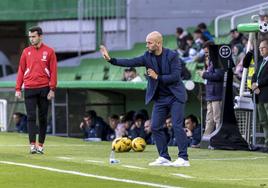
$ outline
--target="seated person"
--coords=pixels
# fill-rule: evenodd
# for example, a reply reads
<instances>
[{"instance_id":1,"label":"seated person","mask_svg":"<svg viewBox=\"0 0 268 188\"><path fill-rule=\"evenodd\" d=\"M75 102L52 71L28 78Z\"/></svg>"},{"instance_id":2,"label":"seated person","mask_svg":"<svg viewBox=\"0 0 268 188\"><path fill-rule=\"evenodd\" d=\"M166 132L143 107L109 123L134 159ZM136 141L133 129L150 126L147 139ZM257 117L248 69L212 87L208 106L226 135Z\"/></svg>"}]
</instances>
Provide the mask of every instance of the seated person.
<instances>
[{"instance_id":1,"label":"seated person","mask_svg":"<svg viewBox=\"0 0 268 188\"><path fill-rule=\"evenodd\" d=\"M125 123L121 122L123 123L119 123L117 126L116 131L115 129L116 138L123 137L127 137L128 135L128 133Z\"/></svg>"},{"instance_id":2,"label":"seated person","mask_svg":"<svg viewBox=\"0 0 268 188\"><path fill-rule=\"evenodd\" d=\"M186 134L188 138L188 142L190 147L195 148L196 148L200 147L201 135L201 125L199 124L198 123L197 117L191 114L185 118L185 128Z\"/></svg>"},{"instance_id":3,"label":"seated person","mask_svg":"<svg viewBox=\"0 0 268 188\"><path fill-rule=\"evenodd\" d=\"M130 67L129 69L130 73L129 71L129 76L130 80L128 81L135 82L141 82L142 80L140 76L138 74L135 68L134 67Z\"/></svg>"},{"instance_id":4,"label":"seated person","mask_svg":"<svg viewBox=\"0 0 268 188\"><path fill-rule=\"evenodd\" d=\"M176 138L175 138L173 129L172 124L171 116L169 115L166 119L166 121L164 127L164 131L165 131L168 144L168 146L177 146Z\"/></svg>"},{"instance_id":5,"label":"seated person","mask_svg":"<svg viewBox=\"0 0 268 188\"><path fill-rule=\"evenodd\" d=\"M15 124L17 131L17 132L22 133L27 133L27 116L24 114L19 112L15 112L13 115L13 119L16 125Z\"/></svg>"},{"instance_id":6,"label":"seated person","mask_svg":"<svg viewBox=\"0 0 268 188\"><path fill-rule=\"evenodd\" d=\"M129 136L132 140L133 139L137 137L141 137L145 139L144 125L145 119L144 115L140 113L135 113L134 118L134 122L131 127L129 131Z\"/></svg>"},{"instance_id":7,"label":"seated person","mask_svg":"<svg viewBox=\"0 0 268 188\"><path fill-rule=\"evenodd\" d=\"M130 132L131 124L132 126L134 122L133 121L134 116L135 112L136 111L129 111L125 114L122 114L121 116L119 125L117 126L116 133L116 137L122 137L127 136L125 137L129 136Z\"/></svg>"},{"instance_id":8,"label":"seated person","mask_svg":"<svg viewBox=\"0 0 268 188\"><path fill-rule=\"evenodd\" d=\"M183 28L179 27L177 28L176 29L176 33L177 47L177 51L180 57L182 57L186 50L187 46L186 37L187 39L188 34Z\"/></svg>"},{"instance_id":9,"label":"seated person","mask_svg":"<svg viewBox=\"0 0 268 188\"><path fill-rule=\"evenodd\" d=\"M145 139L146 143L149 144L154 144L155 142L152 135L151 126L151 120L146 120L144 124Z\"/></svg>"},{"instance_id":10,"label":"seated person","mask_svg":"<svg viewBox=\"0 0 268 188\"><path fill-rule=\"evenodd\" d=\"M116 131L119 121L119 116L115 114L109 117L109 126L106 133L106 140L109 141L113 141L116 137Z\"/></svg>"},{"instance_id":11,"label":"seated person","mask_svg":"<svg viewBox=\"0 0 268 188\"><path fill-rule=\"evenodd\" d=\"M96 112L92 110L86 112L83 118L83 120L80 124L80 129L82 129L84 133L84 137L87 138L96 138L96 141L105 140L106 138L106 136L105 131L108 126L103 120L102 118L97 116Z\"/></svg>"}]
</instances>

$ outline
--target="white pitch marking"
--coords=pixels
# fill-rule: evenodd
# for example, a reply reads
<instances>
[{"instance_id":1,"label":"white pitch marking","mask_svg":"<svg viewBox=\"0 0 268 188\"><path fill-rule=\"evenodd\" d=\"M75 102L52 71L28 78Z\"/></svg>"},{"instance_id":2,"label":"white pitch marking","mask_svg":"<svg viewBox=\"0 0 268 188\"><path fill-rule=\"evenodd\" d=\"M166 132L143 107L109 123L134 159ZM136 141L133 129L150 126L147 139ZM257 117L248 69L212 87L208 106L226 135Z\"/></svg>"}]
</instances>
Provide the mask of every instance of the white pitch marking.
<instances>
[{"instance_id":1,"label":"white pitch marking","mask_svg":"<svg viewBox=\"0 0 268 188\"><path fill-rule=\"evenodd\" d=\"M85 160L86 162L97 163L105 163L103 161L91 160Z\"/></svg>"},{"instance_id":2,"label":"white pitch marking","mask_svg":"<svg viewBox=\"0 0 268 188\"><path fill-rule=\"evenodd\" d=\"M223 181L243 181L243 179L238 179L240 178L235 179L229 178L231 179L224 178L222 179L216 179L214 180Z\"/></svg>"},{"instance_id":3,"label":"white pitch marking","mask_svg":"<svg viewBox=\"0 0 268 188\"><path fill-rule=\"evenodd\" d=\"M48 144L44 146L49 147L85 147L90 145L78 144L71 144L57 145L53 144L51 145ZM5 145L0 145L0 147L29 147L29 145L17 144L9 144Z\"/></svg>"},{"instance_id":4,"label":"white pitch marking","mask_svg":"<svg viewBox=\"0 0 268 188\"><path fill-rule=\"evenodd\" d=\"M18 163L7 161L0 161L0 163L5 164L13 165L17 166L21 166L30 168L39 169L55 172L67 174L69 174L81 176L94 178L98 179L114 181L119 182L129 183L133 184L144 185L153 187L168 188L181 188L183 187L178 187L161 184L146 182L133 180L116 178L105 176L101 176L92 174L84 173L76 171L64 170L49 167L34 165L23 163Z\"/></svg>"},{"instance_id":5,"label":"white pitch marking","mask_svg":"<svg viewBox=\"0 0 268 188\"><path fill-rule=\"evenodd\" d=\"M188 175L182 174L173 173L172 175L178 176L184 178L190 178L188 179L192 178L196 178Z\"/></svg>"},{"instance_id":6,"label":"white pitch marking","mask_svg":"<svg viewBox=\"0 0 268 188\"><path fill-rule=\"evenodd\" d=\"M71 160L73 158L69 157L56 157L59 159L67 160Z\"/></svg>"},{"instance_id":7,"label":"white pitch marking","mask_svg":"<svg viewBox=\"0 0 268 188\"><path fill-rule=\"evenodd\" d=\"M242 181L257 180L268 180L268 177L264 178L266 177L254 178L250 178L246 177L240 178L218 178L215 177L211 178L198 178L204 180L204 179L207 180L212 180L216 181L214 180L221 181Z\"/></svg>"},{"instance_id":8,"label":"white pitch marking","mask_svg":"<svg viewBox=\"0 0 268 188\"><path fill-rule=\"evenodd\" d=\"M123 167L137 169L143 169L141 170L146 169L148 168L145 168L136 166L128 165L122 165Z\"/></svg>"},{"instance_id":9,"label":"white pitch marking","mask_svg":"<svg viewBox=\"0 0 268 188\"><path fill-rule=\"evenodd\" d=\"M242 159L242 157L240 158L212 158L198 159L190 159L193 160L198 160L213 161L221 161L236 160L254 160L268 158L266 157L246 157L248 158L244 157Z\"/></svg>"}]
</instances>

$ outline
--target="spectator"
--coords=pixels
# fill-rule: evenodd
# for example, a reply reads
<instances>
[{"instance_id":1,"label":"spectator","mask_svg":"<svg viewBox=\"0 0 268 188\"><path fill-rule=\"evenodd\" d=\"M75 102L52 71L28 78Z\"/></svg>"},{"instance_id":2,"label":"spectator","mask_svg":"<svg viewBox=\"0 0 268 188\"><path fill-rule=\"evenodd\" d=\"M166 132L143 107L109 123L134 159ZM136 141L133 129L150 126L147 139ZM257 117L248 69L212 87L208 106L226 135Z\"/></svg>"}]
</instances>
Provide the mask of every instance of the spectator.
<instances>
[{"instance_id":1,"label":"spectator","mask_svg":"<svg viewBox=\"0 0 268 188\"><path fill-rule=\"evenodd\" d=\"M234 30L233 28L230 32L231 40L229 44L231 45L231 47L232 49L234 45L239 44L243 44L242 40L243 38L243 34L238 32L236 28Z\"/></svg>"},{"instance_id":2,"label":"spectator","mask_svg":"<svg viewBox=\"0 0 268 188\"><path fill-rule=\"evenodd\" d=\"M134 82L141 82L142 80L140 76L138 74L135 68L134 67L130 67L129 70L130 71L129 74L129 81Z\"/></svg>"},{"instance_id":3,"label":"spectator","mask_svg":"<svg viewBox=\"0 0 268 188\"><path fill-rule=\"evenodd\" d=\"M143 114L139 113L135 113L134 118L134 124L132 125L130 130L129 133L130 138L133 139L137 137L141 137L145 139L145 133L144 128L145 118Z\"/></svg>"},{"instance_id":4,"label":"spectator","mask_svg":"<svg viewBox=\"0 0 268 188\"><path fill-rule=\"evenodd\" d=\"M140 76L138 74L135 68L133 67L128 67L130 68L126 68L124 71L124 73L122 81L126 81L137 82L141 82L142 80Z\"/></svg>"},{"instance_id":5,"label":"spectator","mask_svg":"<svg viewBox=\"0 0 268 188\"><path fill-rule=\"evenodd\" d=\"M237 78L241 79L242 75L243 67L243 60L245 56L245 53L243 51L243 45L241 44L235 44L232 49L232 55L233 61L235 65L235 74Z\"/></svg>"},{"instance_id":6,"label":"spectator","mask_svg":"<svg viewBox=\"0 0 268 188\"><path fill-rule=\"evenodd\" d=\"M190 35L188 35L187 38L186 43L187 41L187 46L186 50L184 54L184 57L180 58L186 63L191 62L193 62L195 57L196 57L197 53L198 53L196 44L195 43L194 38Z\"/></svg>"},{"instance_id":7,"label":"spectator","mask_svg":"<svg viewBox=\"0 0 268 188\"><path fill-rule=\"evenodd\" d=\"M202 49L203 43L207 41L207 40L203 35L201 30L197 29L193 32L195 33L193 35L195 42L195 48L197 51L198 52Z\"/></svg>"},{"instance_id":8,"label":"spectator","mask_svg":"<svg viewBox=\"0 0 268 188\"><path fill-rule=\"evenodd\" d=\"M197 28L200 29L202 33L207 39L208 40L212 42L214 42L213 38L211 34L207 29L207 25L205 23L202 23L198 24Z\"/></svg>"},{"instance_id":9,"label":"spectator","mask_svg":"<svg viewBox=\"0 0 268 188\"><path fill-rule=\"evenodd\" d=\"M211 42L207 42L204 46L204 50L206 57L205 65L206 69L202 71L197 71L204 80L205 78L205 82L207 107L206 124L204 136L208 136L209 135L214 131L215 127L218 128L220 123L221 113L222 100L223 86L224 72L222 69L218 69L213 66L213 62L210 61L209 54L209 46L213 44Z\"/></svg>"},{"instance_id":10,"label":"spectator","mask_svg":"<svg viewBox=\"0 0 268 188\"><path fill-rule=\"evenodd\" d=\"M165 134L166 132L166 137L168 144L168 146L177 146L176 138L175 137L173 128L172 123L171 116L169 115L166 120L165 123L164 128Z\"/></svg>"},{"instance_id":11,"label":"spectator","mask_svg":"<svg viewBox=\"0 0 268 188\"><path fill-rule=\"evenodd\" d=\"M115 129L116 137L116 138L123 137L127 137L128 136L128 132L126 127L125 124L126 123L121 122L123 123L119 123L117 126L116 131Z\"/></svg>"},{"instance_id":12,"label":"spectator","mask_svg":"<svg viewBox=\"0 0 268 188\"><path fill-rule=\"evenodd\" d=\"M90 125L92 125L92 121L90 115L87 113L85 113L83 117L83 119L81 123L80 124L80 129L83 130L84 136L84 138L93 138L91 137L95 138L96 137L96 133L95 129Z\"/></svg>"},{"instance_id":13,"label":"spectator","mask_svg":"<svg viewBox=\"0 0 268 188\"><path fill-rule=\"evenodd\" d=\"M188 33L187 32L182 29L184 28L179 27L177 28L176 29L176 33L177 49L178 53L181 58L185 52L187 47L187 43L186 41Z\"/></svg>"},{"instance_id":14,"label":"spectator","mask_svg":"<svg viewBox=\"0 0 268 188\"><path fill-rule=\"evenodd\" d=\"M107 141L111 141L115 139L116 137L116 131L119 121L119 116L115 114L109 117L109 126L106 132L106 139Z\"/></svg>"},{"instance_id":15,"label":"spectator","mask_svg":"<svg viewBox=\"0 0 268 188\"><path fill-rule=\"evenodd\" d=\"M24 114L19 112L15 112L13 115L13 120L14 120L17 131L17 132L22 133L27 133L27 116Z\"/></svg>"},{"instance_id":16,"label":"spectator","mask_svg":"<svg viewBox=\"0 0 268 188\"><path fill-rule=\"evenodd\" d=\"M125 68L127 69L124 69L122 81L129 81L130 79L129 73L130 74L129 68Z\"/></svg>"},{"instance_id":17,"label":"spectator","mask_svg":"<svg viewBox=\"0 0 268 188\"><path fill-rule=\"evenodd\" d=\"M146 143L149 144L154 144L154 140L152 135L151 126L151 120L146 120L148 121L145 121L144 125L145 139Z\"/></svg>"},{"instance_id":18,"label":"spectator","mask_svg":"<svg viewBox=\"0 0 268 188\"><path fill-rule=\"evenodd\" d=\"M106 140L106 131L105 131L108 126L103 120L102 118L97 116L96 112L93 110L91 110L86 112L80 125L80 127L84 132L85 138L96 138L96 140Z\"/></svg>"},{"instance_id":19,"label":"spectator","mask_svg":"<svg viewBox=\"0 0 268 188\"><path fill-rule=\"evenodd\" d=\"M201 135L201 125L199 124L198 123L197 117L191 114L185 118L185 128L186 134L188 138L189 142L189 146L193 148L197 148L200 147Z\"/></svg>"}]
</instances>

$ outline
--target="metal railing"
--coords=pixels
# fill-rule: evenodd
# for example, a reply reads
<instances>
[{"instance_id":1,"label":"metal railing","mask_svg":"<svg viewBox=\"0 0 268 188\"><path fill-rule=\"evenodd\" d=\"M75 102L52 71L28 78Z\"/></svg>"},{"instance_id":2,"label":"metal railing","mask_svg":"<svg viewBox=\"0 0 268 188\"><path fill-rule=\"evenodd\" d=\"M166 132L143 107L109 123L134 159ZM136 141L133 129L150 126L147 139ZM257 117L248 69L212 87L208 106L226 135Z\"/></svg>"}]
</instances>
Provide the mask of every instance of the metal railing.
<instances>
[{"instance_id":1,"label":"metal railing","mask_svg":"<svg viewBox=\"0 0 268 188\"><path fill-rule=\"evenodd\" d=\"M263 3L249 7L242 9L226 13L227 14L223 14L216 17L214 25L215 29L215 36L216 38L219 37L220 33L219 32L219 22L220 20L225 18L229 18L230 22L230 29L233 28L231 21L232 17L236 15L240 15L242 16L248 14L249 12L253 12L264 9L264 8L268 6L268 2L264 3ZM237 16L232 19L234 20L239 16ZM223 34L228 34L226 33L225 33ZM234 24L234 21L233 22Z\"/></svg>"}]
</instances>

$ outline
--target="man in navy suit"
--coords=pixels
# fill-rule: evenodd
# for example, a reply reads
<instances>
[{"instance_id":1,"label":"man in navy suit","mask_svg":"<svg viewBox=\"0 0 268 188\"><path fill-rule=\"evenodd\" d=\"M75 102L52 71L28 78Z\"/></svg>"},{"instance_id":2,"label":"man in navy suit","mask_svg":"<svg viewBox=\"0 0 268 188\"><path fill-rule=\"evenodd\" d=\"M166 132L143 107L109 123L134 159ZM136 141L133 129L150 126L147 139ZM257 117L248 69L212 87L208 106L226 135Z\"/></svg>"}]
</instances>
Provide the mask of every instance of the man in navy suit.
<instances>
[{"instance_id":1,"label":"man in navy suit","mask_svg":"<svg viewBox=\"0 0 268 188\"><path fill-rule=\"evenodd\" d=\"M154 104L152 114L152 133L158 150L159 156L154 162L149 163L150 166L190 166L187 151L187 137L183 127L184 108L187 97L186 91L181 79L181 63L178 58L176 52L162 47L163 43L162 35L159 32L155 31L148 34L146 38L146 46L148 50L141 56L130 59L116 59L109 56L107 49L103 45L99 48L105 60L114 65L129 67L145 66L147 70L148 80L146 95L146 104L153 100ZM173 127L179 150L178 159L172 162L168 152L168 145L164 127L165 119L171 113Z\"/></svg>"}]
</instances>

